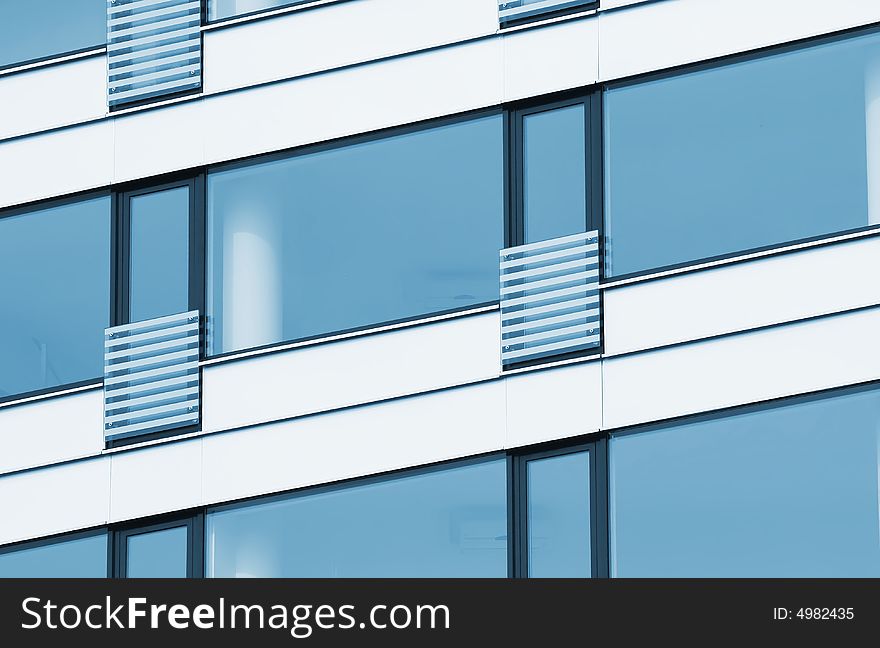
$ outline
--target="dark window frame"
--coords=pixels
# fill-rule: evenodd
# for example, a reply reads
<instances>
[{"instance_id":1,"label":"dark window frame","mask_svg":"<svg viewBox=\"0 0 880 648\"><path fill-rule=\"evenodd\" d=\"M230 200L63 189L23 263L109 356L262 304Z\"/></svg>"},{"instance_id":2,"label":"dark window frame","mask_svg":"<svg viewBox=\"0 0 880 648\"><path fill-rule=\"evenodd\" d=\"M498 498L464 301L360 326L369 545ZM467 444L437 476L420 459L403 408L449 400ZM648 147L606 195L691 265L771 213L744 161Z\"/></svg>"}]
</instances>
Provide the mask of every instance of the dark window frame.
<instances>
[{"instance_id":1,"label":"dark window frame","mask_svg":"<svg viewBox=\"0 0 880 648\"><path fill-rule=\"evenodd\" d=\"M160 531L179 528L187 528L187 537L186 578L202 578L204 574L205 516L203 508L198 510L161 516L157 518L140 519L135 522L111 528L112 540L112 578L127 578L127 545L129 537Z\"/></svg>"},{"instance_id":2,"label":"dark window frame","mask_svg":"<svg viewBox=\"0 0 880 648\"><path fill-rule=\"evenodd\" d=\"M499 14L499 24L502 29L524 25L537 22L571 15L599 9L600 0L582 0L571 6L559 8L552 7L540 12L507 20L502 20Z\"/></svg>"}]
</instances>

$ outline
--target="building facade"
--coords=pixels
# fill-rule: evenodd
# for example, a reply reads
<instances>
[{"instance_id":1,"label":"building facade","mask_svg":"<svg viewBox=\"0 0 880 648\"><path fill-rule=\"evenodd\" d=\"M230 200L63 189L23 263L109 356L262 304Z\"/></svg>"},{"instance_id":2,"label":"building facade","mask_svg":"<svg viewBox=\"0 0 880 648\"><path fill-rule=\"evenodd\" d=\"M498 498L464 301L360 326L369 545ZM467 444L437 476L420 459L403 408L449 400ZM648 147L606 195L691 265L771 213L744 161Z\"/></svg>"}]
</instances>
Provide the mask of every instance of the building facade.
<instances>
[{"instance_id":1,"label":"building facade","mask_svg":"<svg viewBox=\"0 0 880 648\"><path fill-rule=\"evenodd\" d=\"M871 0L445 0L85 0L9 4L0 39L0 576L429 577L880 576L880 286L880 4Z\"/></svg>"}]
</instances>

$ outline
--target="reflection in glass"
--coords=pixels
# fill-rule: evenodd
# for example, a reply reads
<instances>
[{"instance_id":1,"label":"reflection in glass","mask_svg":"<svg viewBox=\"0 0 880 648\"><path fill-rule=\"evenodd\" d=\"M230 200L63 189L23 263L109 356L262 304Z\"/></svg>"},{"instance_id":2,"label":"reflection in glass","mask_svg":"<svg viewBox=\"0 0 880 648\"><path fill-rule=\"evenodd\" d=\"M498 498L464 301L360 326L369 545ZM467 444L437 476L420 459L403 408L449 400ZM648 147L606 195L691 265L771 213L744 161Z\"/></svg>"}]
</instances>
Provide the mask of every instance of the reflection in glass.
<instances>
[{"instance_id":1,"label":"reflection in glass","mask_svg":"<svg viewBox=\"0 0 880 648\"><path fill-rule=\"evenodd\" d=\"M503 245L503 123L500 115L208 174L208 315L212 324L209 348L213 354L322 335L491 302L498 299L498 251Z\"/></svg>"},{"instance_id":2,"label":"reflection in glass","mask_svg":"<svg viewBox=\"0 0 880 648\"><path fill-rule=\"evenodd\" d=\"M207 574L211 577L505 577L507 573L506 465L503 459L435 471L312 494L299 495L209 513L207 519Z\"/></svg>"},{"instance_id":3,"label":"reflection in glass","mask_svg":"<svg viewBox=\"0 0 880 648\"><path fill-rule=\"evenodd\" d=\"M130 199L131 232L130 321L135 322L188 311L189 271L189 187L179 187L173 189L135 196Z\"/></svg>"},{"instance_id":4,"label":"reflection in glass","mask_svg":"<svg viewBox=\"0 0 880 648\"><path fill-rule=\"evenodd\" d=\"M103 331L109 324L110 298L110 198L102 197L0 218L0 368L0 398L98 378L103 375Z\"/></svg>"},{"instance_id":5,"label":"reflection in glass","mask_svg":"<svg viewBox=\"0 0 880 648\"><path fill-rule=\"evenodd\" d=\"M586 162L585 139L585 106L581 104L523 116L523 200L526 244L586 231Z\"/></svg>"},{"instance_id":6,"label":"reflection in glass","mask_svg":"<svg viewBox=\"0 0 880 648\"><path fill-rule=\"evenodd\" d=\"M530 577L586 578L591 576L590 497L590 473L588 451L528 461L527 465L528 521L528 573Z\"/></svg>"},{"instance_id":7,"label":"reflection in glass","mask_svg":"<svg viewBox=\"0 0 880 648\"><path fill-rule=\"evenodd\" d=\"M126 574L127 578L187 578L187 565L188 531L186 525L157 531L128 536L126 553L127 559Z\"/></svg>"},{"instance_id":8,"label":"reflection in glass","mask_svg":"<svg viewBox=\"0 0 880 648\"><path fill-rule=\"evenodd\" d=\"M605 95L606 258L608 275L623 275L880 223L880 99L879 34L863 36L610 90Z\"/></svg>"},{"instance_id":9,"label":"reflection in glass","mask_svg":"<svg viewBox=\"0 0 880 648\"><path fill-rule=\"evenodd\" d=\"M611 441L611 527L612 575L626 577L880 577L880 518L878 514L878 460L880 420L880 391L874 390L726 416L712 420L676 425L654 431L613 437Z\"/></svg>"},{"instance_id":10,"label":"reflection in glass","mask_svg":"<svg viewBox=\"0 0 880 648\"><path fill-rule=\"evenodd\" d=\"M0 4L0 68L30 61L52 57L86 49L103 46L106 42L107 18L107 0L6 0Z\"/></svg>"},{"instance_id":11,"label":"reflection in glass","mask_svg":"<svg viewBox=\"0 0 880 648\"><path fill-rule=\"evenodd\" d=\"M107 578L108 552L107 534L102 533L97 535L71 540L64 540L54 543L0 554L0 578Z\"/></svg>"},{"instance_id":12,"label":"reflection in glass","mask_svg":"<svg viewBox=\"0 0 880 648\"><path fill-rule=\"evenodd\" d=\"M313 0L208 0L208 21L222 20L222 19L280 7L291 6L315 1Z\"/></svg>"}]
</instances>

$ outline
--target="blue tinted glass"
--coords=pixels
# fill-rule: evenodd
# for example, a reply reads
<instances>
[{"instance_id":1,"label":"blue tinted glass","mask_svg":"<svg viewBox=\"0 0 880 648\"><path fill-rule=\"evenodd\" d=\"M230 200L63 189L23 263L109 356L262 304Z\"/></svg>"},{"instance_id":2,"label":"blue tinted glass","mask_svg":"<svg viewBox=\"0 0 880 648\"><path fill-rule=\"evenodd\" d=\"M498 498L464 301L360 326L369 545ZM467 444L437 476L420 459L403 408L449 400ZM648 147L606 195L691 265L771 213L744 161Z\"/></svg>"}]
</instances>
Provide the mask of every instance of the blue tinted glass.
<instances>
[{"instance_id":1,"label":"blue tinted glass","mask_svg":"<svg viewBox=\"0 0 880 648\"><path fill-rule=\"evenodd\" d=\"M498 251L503 245L503 172L502 117L492 117L212 174L208 178L208 314L213 324L209 349L215 353L316 336L498 300Z\"/></svg>"},{"instance_id":2,"label":"blue tinted glass","mask_svg":"<svg viewBox=\"0 0 880 648\"><path fill-rule=\"evenodd\" d=\"M105 578L107 574L108 557L107 552L107 537L105 533L75 540L63 541L48 545L0 554L0 578Z\"/></svg>"},{"instance_id":3,"label":"blue tinted glass","mask_svg":"<svg viewBox=\"0 0 880 648\"><path fill-rule=\"evenodd\" d=\"M523 121L523 198L526 244L586 231L586 197L585 108L583 104L524 116Z\"/></svg>"},{"instance_id":4,"label":"blue tinted glass","mask_svg":"<svg viewBox=\"0 0 880 648\"><path fill-rule=\"evenodd\" d=\"M872 35L608 91L605 98L606 254L609 274L621 275L880 223L880 182L867 180L880 177L880 65L876 64L880 36ZM866 140L875 142L869 150L870 174L866 165Z\"/></svg>"},{"instance_id":5,"label":"blue tinted glass","mask_svg":"<svg viewBox=\"0 0 880 648\"><path fill-rule=\"evenodd\" d=\"M172 189L133 197L130 202L131 222L130 320L134 322L188 311L189 217L189 187L179 187Z\"/></svg>"},{"instance_id":6,"label":"blue tinted glass","mask_svg":"<svg viewBox=\"0 0 880 648\"><path fill-rule=\"evenodd\" d=\"M841 396L613 438L611 444L611 534L613 575L626 577L880 577L880 548L878 506L878 434L880 418L880 391Z\"/></svg>"},{"instance_id":7,"label":"blue tinted glass","mask_svg":"<svg viewBox=\"0 0 880 648\"><path fill-rule=\"evenodd\" d=\"M0 5L0 68L20 63L104 45L106 41L107 20L107 0L4 0Z\"/></svg>"},{"instance_id":8,"label":"blue tinted glass","mask_svg":"<svg viewBox=\"0 0 880 648\"><path fill-rule=\"evenodd\" d=\"M96 199L0 218L0 356L0 398L101 377L103 373L103 331L109 325L110 221L110 198L104 197Z\"/></svg>"},{"instance_id":9,"label":"blue tinted glass","mask_svg":"<svg viewBox=\"0 0 880 648\"><path fill-rule=\"evenodd\" d=\"M528 519L528 572L530 577L591 577L590 496L589 452L582 452L566 455L529 461L527 465Z\"/></svg>"},{"instance_id":10,"label":"blue tinted glass","mask_svg":"<svg viewBox=\"0 0 880 648\"><path fill-rule=\"evenodd\" d=\"M505 577L507 573L506 465L503 459L320 493L211 513L207 517L207 574L211 577Z\"/></svg>"},{"instance_id":11,"label":"blue tinted glass","mask_svg":"<svg viewBox=\"0 0 880 648\"><path fill-rule=\"evenodd\" d=\"M296 5L315 1L313 0L208 0L208 19L212 21L250 13L282 7Z\"/></svg>"},{"instance_id":12,"label":"blue tinted glass","mask_svg":"<svg viewBox=\"0 0 880 648\"><path fill-rule=\"evenodd\" d=\"M183 526L158 531L129 536L127 540L127 560L126 577L131 578L187 578L187 548L188 542L187 527Z\"/></svg>"}]
</instances>

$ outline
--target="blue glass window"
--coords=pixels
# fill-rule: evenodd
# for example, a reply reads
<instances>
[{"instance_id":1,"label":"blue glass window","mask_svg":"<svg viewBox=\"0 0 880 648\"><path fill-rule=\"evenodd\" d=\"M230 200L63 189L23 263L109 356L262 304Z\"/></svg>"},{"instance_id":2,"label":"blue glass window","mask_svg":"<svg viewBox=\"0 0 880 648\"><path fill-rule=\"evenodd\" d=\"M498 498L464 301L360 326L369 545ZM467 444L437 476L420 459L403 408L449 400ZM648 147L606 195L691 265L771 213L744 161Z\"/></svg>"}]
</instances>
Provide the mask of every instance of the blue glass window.
<instances>
[{"instance_id":1,"label":"blue glass window","mask_svg":"<svg viewBox=\"0 0 880 648\"><path fill-rule=\"evenodd\" d=\"M520 23L580 11L598 3L598 0L499 0L499 10L500 20L503 25Z\"/></svg>"},{"instance_id":2,"label":"blue glass window","mask_svg":"<svg viewBox=\"0 0 880 648\"><path fill-rule=\"evenodd\" d=\"M208 174L208 316L212 323L209 347L213 354L344 331L498 301L498 251L503 245L504 196L503 119L498 115Z\"/></svg>"},{"instance_id":3,"label":"blue glass window","mask_svg":"<svg viewBox=\"0 0 880 648\"><path fill-rule=\"evenodd\" d=\"M878 514L878 453L880 446L880 391L875 389L765 409L752 410L709 420L667 426L651 431L612 437L610 448L610 477L612 576L625 577L880 577L880 518Z\"/></svg>"},{"instance_id":4,"label":"blue glass window","mask_svg":"<svg viewBox=\"0 0 880 648\"><path fill-rule=\"evenodd\" d=\"M586 231L586 108L583 103L570 106L523 115L523 190L524 243L531 243Z\"/></svg>"},{"instance_id":5,"label":"blue glass window","mask_svg":"<svg viewBox=\"0 0 880 648\"><path fill-rule=\"evenodd\" d=\"M33 1L9 0L2 3L0 10L0 68L102 46L106 43L107 19L107 0L47 0Z\"/></svg>"},{"instance_id":6,"label":"blue glass window","mask_svg":"<svg viewBox=\"0 0 880 648\"><path fill-rule=\"evenodd\" d=\"M287 6L292 6L309 2L313 2L315 0L208 0L208 17L209 21L214 21L246 14L269 10Z\"/></svg>"},{"instance_id":7,"label":"blue glass window","mask_svg":"<svg viewBox=\"0 0 880 648\"><path fill-rule=\"evenodd\" d=\"M208 577L505 577L507 573L507 529L506 462L502 459L450 468L316 493L299 495L210 512L206 519Z\"/></svg>"},{"instance_id":8,"label":"blue glass window","mask_svg":"<svg viewBox=\"0 0 880 648\"><path fill-rule=\"evenodd\" d=\"M189 188L185 186L166 190L134 196L130 200L131 244L130 283L130 321L135 322L187 311L189 303Z\"/></svg>"},{"instance_id":9,"label":"blue glass window","mask_svg":"<svg viewBox=\"0 0 880 648\"><path fill-rule=\"evenodd\" d=\"M590 477L589 453L585 451L532 460L527 462L528 548L528 576L533 577L549 577L570 578L591 576Z\"/></svg>"},{"instance_id":10,"label":"blue glass window","mask_svg":"<svg viewBox=\"0 0 880 648\"><path fill-rule=\"evenodd\" d=\"M880 35L874 34L608 90L605 96L605 199L607 275L619 276L809 238L880 223L880 67L877 54Z\"/></svg>"},{"instance_id":11,"label":"blue glass window","mask_svg":"<svg viewBox=\"0 0 880 648\"><path fill-rule=\"evenodd\" d=\"M182 526L127 536L126 559L126 578L186 578L188 559L188 527Z\"/></svg>"},{"instance_id":12,"label":"blue glass window","mask_svg":"<svg viewBox=\"0 0 880 648\"><path fill-rule=\"evenodd\" d=\"M99 198L36 210L0 218L0 357L0 398L98 378L103 375L103 331L109 324L110 298L110 197Z\"/></svg>"},{"instance_id":13,"label":"blue glass window","mask_svg":"<svg viewBox=\"0 0 880 648\"><path fill-rule=\"evenodd\" d=\"M96 535L70 540L61 539L57 542L34 547L27 547L0 554L0 578L107 578L108 554L108 544L106 532Z\"/></svg>"}]
</instances>

